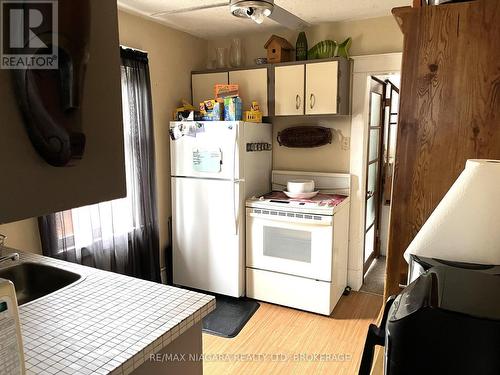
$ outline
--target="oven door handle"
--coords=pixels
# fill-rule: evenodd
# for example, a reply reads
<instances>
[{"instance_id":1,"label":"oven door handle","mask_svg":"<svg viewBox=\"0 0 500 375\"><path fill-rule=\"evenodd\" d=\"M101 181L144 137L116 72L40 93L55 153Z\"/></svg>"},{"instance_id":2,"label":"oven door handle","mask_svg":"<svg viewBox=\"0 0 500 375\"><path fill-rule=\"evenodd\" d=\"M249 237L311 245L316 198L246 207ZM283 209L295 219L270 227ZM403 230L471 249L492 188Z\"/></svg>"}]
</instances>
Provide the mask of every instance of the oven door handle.
<instances>
[{"instance_id":1,"label":"oven door handle","mask_svg":"<svg viewBox=\"0 0 500 375\"><path fill-rule=\"evenodd\" d=\"M272 216L263 214L249 213L246 215L254 219L258 219L277 222L288 223L295 226L296 225L314 227L319 227L332 226L333 220L332 216L332 220L324 221L313 222L299 218L290 217L286 216Z\"/></svg>"}]
</instances>

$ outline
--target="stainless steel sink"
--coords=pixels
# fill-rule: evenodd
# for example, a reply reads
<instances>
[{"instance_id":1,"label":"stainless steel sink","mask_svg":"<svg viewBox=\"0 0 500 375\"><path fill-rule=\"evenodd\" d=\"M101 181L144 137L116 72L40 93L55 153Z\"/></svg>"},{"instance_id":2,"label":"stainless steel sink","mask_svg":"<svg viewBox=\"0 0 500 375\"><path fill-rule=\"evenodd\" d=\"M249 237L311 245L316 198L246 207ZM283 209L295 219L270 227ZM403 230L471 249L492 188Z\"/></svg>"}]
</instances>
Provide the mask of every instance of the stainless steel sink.
<instances>
[{"instance_id":1,"label":"stainless steel sink","mask_svg":"<svg viewBox=\"0 0 500 375\"><path fill-rule=\"evenodd\" d=\"M13 282L15 287L18 304L22 305L47 295L70 285L80 280L82 276L78 274L59 268L42 264L27 262L18 264L5 268L0 268L0 278L7 279Z\"/></svg>"}]
</instances>

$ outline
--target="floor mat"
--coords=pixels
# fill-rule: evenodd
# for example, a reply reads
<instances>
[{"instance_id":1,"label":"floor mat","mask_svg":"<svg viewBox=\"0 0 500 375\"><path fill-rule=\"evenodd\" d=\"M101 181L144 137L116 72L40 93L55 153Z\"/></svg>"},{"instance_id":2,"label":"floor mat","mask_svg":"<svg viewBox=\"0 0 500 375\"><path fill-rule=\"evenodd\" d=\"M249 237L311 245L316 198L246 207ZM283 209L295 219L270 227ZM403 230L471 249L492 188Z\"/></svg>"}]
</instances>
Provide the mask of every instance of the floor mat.
<instances>
[{"instance_id":1,"label":"floor mat","mask_svg":"<svg viewBox=\"0 0 500 375\"><path fill-rule=\"evenodd\" d=\"M235 298L223 296L216 296L216 309L213 311L203 319L203 332L223 337L230 338L236 337L260 306L256 301L245 298Z\"/></svg>"},{"instance_id":2,"label":"floor mat","mask_svg":"<svg viewBox=\"0 0 500 375\"><path fill-rule=\"evenodd\" d=\"M380 257L375 259L366 274L364 279L364 283L361 289L361 291L375 294L379 295L383 295L384 291L385 277L386 257Z\"/></svg>"}]
</instances>

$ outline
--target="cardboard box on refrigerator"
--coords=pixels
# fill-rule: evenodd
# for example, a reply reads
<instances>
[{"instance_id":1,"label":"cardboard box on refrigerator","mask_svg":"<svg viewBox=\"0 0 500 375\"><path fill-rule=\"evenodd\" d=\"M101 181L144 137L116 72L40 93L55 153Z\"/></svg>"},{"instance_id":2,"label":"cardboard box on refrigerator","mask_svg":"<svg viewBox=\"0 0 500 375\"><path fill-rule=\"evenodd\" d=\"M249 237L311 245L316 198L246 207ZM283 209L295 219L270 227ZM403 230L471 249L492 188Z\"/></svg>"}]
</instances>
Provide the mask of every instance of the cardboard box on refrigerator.
<instances>
[{"instance_id":1,"label":"cardboard box on refrigerator","mask_svg":"<svg viewBox=\"0 0 500 375\"><path fill-rule=\"evenodd\" d=\"M241 98L237 97L228 97L224 99L224 120L227 121L241 121L242 119L242 102Z\"/></svg>"},{"instance_id":2,"label":"cardboard box on refrigerator","mask_svg":"<svg viewBox=\"0 0 500 375\"><path fill-rule=\"evenodd\" d=\"M220 121L224 120L224 105L221 99L211 99L200 103L200 113L202 121Z\"/></svg>"},{"instance_id":3,"label":"cardboard box on refrigerator","mask_svg":"<svg viewBox=\"0 0 500 375\"><path fill-rule=\"evenodd\" d=\"M224 98L222 99L229 97L238 97L239 95L239 85L235 84L216 84L214 87L214 94L215 98Z\"/></svg>"}]
</instances>

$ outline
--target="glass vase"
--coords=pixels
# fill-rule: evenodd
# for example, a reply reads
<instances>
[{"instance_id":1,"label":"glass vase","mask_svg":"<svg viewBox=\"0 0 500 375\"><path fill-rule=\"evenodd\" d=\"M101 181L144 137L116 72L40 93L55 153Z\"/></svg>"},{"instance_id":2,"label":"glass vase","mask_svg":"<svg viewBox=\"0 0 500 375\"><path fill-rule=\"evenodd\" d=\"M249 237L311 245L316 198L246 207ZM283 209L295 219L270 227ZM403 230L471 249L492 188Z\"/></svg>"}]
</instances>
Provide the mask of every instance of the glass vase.
<instances>
[{"instance_id":1,"label":"glass vase","mask_svg":"<svg viewBox=\"0 0 500 375\"><path fill-rule=\"evenodd\" d=\"M227 68L227 48L223 47L218 47L220 48L216 48L216 68Z\"/></svg>"},{"instance_id":2,"label":"glass vase","mask_svg":"<svg viewBox=\"0 0 500 375\"><path fill-rule=\"evenodd\" d=\"M241 39L237 38L233 38L231 43L230 52L230 63L232 67L242 67L243 65L243 58L242 43Z\"/></svg>"}]
</instances>

